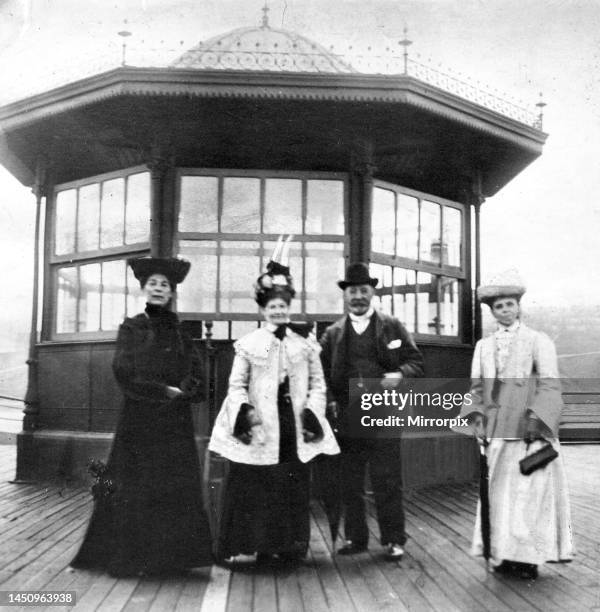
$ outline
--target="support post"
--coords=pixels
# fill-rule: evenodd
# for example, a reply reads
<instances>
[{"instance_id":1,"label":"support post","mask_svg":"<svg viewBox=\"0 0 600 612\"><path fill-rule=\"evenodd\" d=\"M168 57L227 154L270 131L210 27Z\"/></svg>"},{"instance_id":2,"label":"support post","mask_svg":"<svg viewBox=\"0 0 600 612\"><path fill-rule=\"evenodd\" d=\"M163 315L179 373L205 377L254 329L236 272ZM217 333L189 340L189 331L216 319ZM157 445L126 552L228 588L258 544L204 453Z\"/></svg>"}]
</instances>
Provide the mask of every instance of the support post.
<instances>
[{"instance_id":1,"label":"support post","mask_svg":"<svg viewBox=\"0 0 600 612\"><path fill-rule=\"evenodd\" d=\"M27 389L24 401L25 405L23 424L23 431L34 431L37 427L37 417L39 413L39 400L37 368L38 363L36 346L38 341L37 325L38 321L39 281L39 254L41 211L42 199L45 194L46 167L43 160L38 160L36 170L35 180L32 190L36 200L33 258L33 280L32 305L27 364L28 368L28 374Z\"/></svg>"},{"instance_id":2,"label":"support post","mask_svg":"<svg viewBox=\"0 0 600 612\"><path fill-rule=\"evenodd\" d=\"M24 403L22 431L17 435L17 461L15 478L12 482L16 484L31 482L33 476L35 457L34 433L38 426L39 408L38 367L37 351L38 333L37 327L38 319L39 284L40 232L42 199L45 195L46 189L46 161L40 158L36 166L35 182L32 188L36 204L34 233L33 262L33 278L32 305L27 364L28 368L27 388Z\"/></svg>"},{"instance_id":3,"label":"support post","mask_svg":"<svg viewBox=\"0 0 600 612\"><path fill-rule=\"evenodd\" d=\"M147 164L151 174L151 211L150 234L150 254L154 257L166 257L171 256L172 237L165 230L172 229L172 223L165 223L167 205L165 201L167 190L165 186L167 177L174 164L172 155L169 155L167 148L159 145L152 146Z\"/></svg>"},{"instance_id":4,"label":"support post","mask_svg":"<svg viewBox=\"0 0 600 612\"><path fill-rule=\"evenodd\" d=\"M371 221L373 204L373 191L374 175L376 168L374 161L373 145L371 141L360 141L355 145L352 156L351 167L354 180L352 184L355 191L351 200L351 260L369 263L371 254L371 243L372 225Z\"/></svg>"},{"instance_id":5,"label":"support post","mask_svg":"<svg viewBox=\"0 0 600 612\"><path fill-rule=\"evenodd\" d=\"M478 173L476 182L474 186L474 198L473 202L475 225L475 289L481 285L481 241L480 218L480 212L481 204L486 200L482 193L481 178L480 172ZM475 340L480 340L482 333L482 324L481 309L478 303L475 294L474 303L474 332Z\"/></svg>"}]
</instances>

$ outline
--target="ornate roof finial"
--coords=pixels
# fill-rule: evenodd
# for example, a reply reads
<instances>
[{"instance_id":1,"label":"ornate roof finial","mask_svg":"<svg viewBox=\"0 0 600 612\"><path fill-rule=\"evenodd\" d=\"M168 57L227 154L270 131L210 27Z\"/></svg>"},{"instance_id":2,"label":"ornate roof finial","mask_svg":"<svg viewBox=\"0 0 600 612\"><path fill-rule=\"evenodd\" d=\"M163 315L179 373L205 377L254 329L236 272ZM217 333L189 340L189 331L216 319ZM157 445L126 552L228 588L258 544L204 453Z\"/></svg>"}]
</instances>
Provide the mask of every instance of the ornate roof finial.
<instances>
[{"instance_id":1,"label":"ornate roof finial","mask_svg":"<svg viewBox=\"0 0 600 612\"><path fill-rule=\"evenodd\" d=\"M412 41L408 39L407 35L408 31L405 24L403 31L404 35L403 41L402 39L398 44L404 47L403 57L404 59L404 75L408 74L408 48L412 43Z\"/></svg>"},{"instance_id":2,"label":"ornate roof finial","mask_svg":"<svg viewBox=\"0 0 600 612\"><path fill-rule=\"evenodd\" d=\"M539 100L536 105L539 110L537 119L535 127L541 130L543 129L543 112L544 108L547 104L543 100L543 94L541 91L539 95Z\"/></svg>"},{"instance_id":3,"label":"ornate roof finial","mask_svg":"<svg viewBox=\"0 0 600 612\"><path fill-rule=\"evenodd\" d=\"M269 9L267 1L265 0L265 4L263 8L261 9L263 13L261 28L269 28L268 15Z\"/></svg>"},{"instance_id":4,"label":"ornate roof finial","mask_svg":"<svg viewBox=\"0 0 600 612\"><path fill-rule=\"evenodd\" d=\"M123 67L126 66L126 50L127 48L126 39L133 34L127 28L118 32L117 34L121 37L122 41L122 51L121 64ZM127 19L124 20L124 25L127 26Z\"/></svg>"}]
</instances>

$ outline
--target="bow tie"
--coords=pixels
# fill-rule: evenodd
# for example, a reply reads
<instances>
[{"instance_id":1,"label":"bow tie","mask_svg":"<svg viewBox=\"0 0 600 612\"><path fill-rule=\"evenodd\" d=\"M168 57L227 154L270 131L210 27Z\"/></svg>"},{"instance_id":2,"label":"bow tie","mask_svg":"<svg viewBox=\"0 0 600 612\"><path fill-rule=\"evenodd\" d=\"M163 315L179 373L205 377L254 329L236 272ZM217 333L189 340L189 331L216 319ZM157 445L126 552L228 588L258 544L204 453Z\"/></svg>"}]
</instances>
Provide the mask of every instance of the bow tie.
<instances>
[{"instance_id":1,"label":"bow tie","mask_svg":"<svg viewBox=\"0 0 600 612\"><path fill-rule=\"evenodd\" d=\"M274 332L274 334L279 340L283 340L285 336L287 327L293 332L305 338L307 338L309 334L313 327L313 322L290 322L279 325Z\"/></svg>"}]
</instances>

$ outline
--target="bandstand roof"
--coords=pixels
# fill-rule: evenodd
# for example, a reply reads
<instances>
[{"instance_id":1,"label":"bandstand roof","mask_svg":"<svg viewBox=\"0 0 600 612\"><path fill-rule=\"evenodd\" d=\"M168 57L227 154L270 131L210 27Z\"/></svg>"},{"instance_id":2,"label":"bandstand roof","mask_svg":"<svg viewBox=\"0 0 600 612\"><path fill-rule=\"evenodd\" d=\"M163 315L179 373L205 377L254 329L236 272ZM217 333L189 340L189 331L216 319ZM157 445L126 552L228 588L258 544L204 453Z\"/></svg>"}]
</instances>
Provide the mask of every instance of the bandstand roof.
<instances>
[{"instance_id":1,"label":"bandstand roof","mask_svg":"<svg viewBox=\"0 0 600 612\"><path fill-rule=\"evenodd\" d=\"M546 137L533 114L515 105L404 57L376 57L340 55L296 33L270 27L264 17L261 27L239 28L196 45L165 65L124 65L0 106L0 160L23 184L32 184L36 160L42 155L54 161L53 178L60 183L147 162L147 154L158 141L170 146L178 166L307 169L346 171L357 140L371 142L379 177L454 199L457 182L469 182L473 168L480 170L484 195L493 195L540 154Z\"/></svg>"},{"instance_id":2,"label":"bandstand roof","mask_svg":"<svg viewBox=\"0 0 600 612\"><path fill-rule=\"evenodd\" d=\"M170 64L174 68L202 70L238 70L313 73L348 73L355 72L351 65L324 47L295 32L270 27L265 15L261 26L241 28L214 37L191 48Z\"/></svg>"}]
</instances>

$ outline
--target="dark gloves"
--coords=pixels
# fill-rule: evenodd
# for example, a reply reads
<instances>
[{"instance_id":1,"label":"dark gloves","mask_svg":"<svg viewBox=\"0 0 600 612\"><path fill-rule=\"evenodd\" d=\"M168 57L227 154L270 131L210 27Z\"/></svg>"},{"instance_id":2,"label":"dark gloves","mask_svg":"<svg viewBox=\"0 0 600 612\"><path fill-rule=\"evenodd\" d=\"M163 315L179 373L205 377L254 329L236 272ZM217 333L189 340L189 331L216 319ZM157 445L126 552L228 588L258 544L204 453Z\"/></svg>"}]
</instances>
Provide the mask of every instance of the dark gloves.
<instances>
[{"instance_id":1,"label":"dark gloves","mask_svg":"<svg viewBox=\"0 0 600 612\"><path fill-rule=\"evenodd\" d=\"M543 422L532 413L528 418L526 429L524 437L524 441L528 444L532 443L534 440L538 440L545 439L544 433L545 429Z\"/></svg>"},{"instance_id":2,"label":"dark gloves","mask_svg":"<svg viewBox=\"0 0 600 612\"><path fill-rule=\"evenodd\" d=\"M250 444L252 437L252 427L253 427L262 423L258 416L254 407L250 404L246 403L242 403L234 425L233 436L240 440L244 444Z\"/></svg>"},{"instance_id":3,"label":"dark gloves","mask_svg":"<svg viewBox=\"0 0 600 612\"><path fill-rule=\"evenodd\" d=\"M307 443L310 442L317 442L323 439L324 433L321 425L318 419L312 410L306 407L302 412L301 416L303 440Z\"/></svg>"},{"instance_id":4,"label":"dark gloves","mask_svg":"<svg viewBox=\"0 0 600 612\"><path fill-rule=\"evenodd\" d=\"M203 396L204 391L203 386L203 379L192 376L187 377L181 382L180 387L185 397L185 398L193 400L201 400Z\"/></svg>"}]
</instances>

